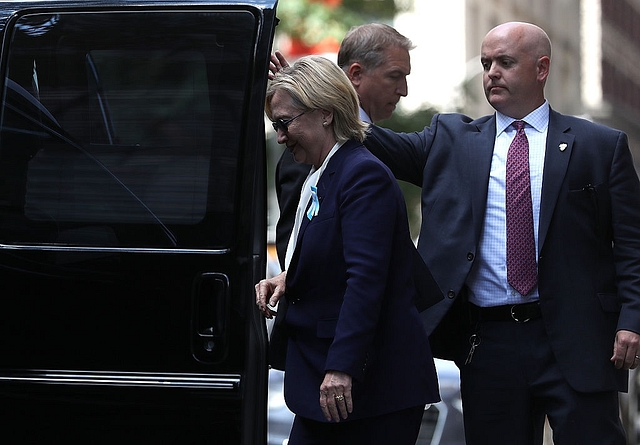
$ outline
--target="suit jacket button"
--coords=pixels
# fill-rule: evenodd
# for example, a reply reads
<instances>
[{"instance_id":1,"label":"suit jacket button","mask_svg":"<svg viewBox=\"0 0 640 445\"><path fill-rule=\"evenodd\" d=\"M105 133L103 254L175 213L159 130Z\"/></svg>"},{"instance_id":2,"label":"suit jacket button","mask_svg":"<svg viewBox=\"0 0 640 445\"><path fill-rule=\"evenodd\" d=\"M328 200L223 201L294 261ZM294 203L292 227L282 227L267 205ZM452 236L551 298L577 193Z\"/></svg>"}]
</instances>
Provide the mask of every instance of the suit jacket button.
<instances>
[{"instance_id":1,"label":"suit jacket button","mask_svg":"<svg viewBox=\"0 0 640 445\"><path fill-rule=\"evenodd\" d=\"M456 295L454 291L453 290L449 290L447 294L447 297L451 299L455 298Z\"/></svg>"},{"instance_id":2,"label":"suit jacket button","mask_svg":"<svg viewBox=\"0 0 640 445\"><path fill-rule=\"evenodd\" d=\"M474 254L470 252L467 255L467 260L469 261L473 261L474 259Z\"/></svg>"}]
</instances>

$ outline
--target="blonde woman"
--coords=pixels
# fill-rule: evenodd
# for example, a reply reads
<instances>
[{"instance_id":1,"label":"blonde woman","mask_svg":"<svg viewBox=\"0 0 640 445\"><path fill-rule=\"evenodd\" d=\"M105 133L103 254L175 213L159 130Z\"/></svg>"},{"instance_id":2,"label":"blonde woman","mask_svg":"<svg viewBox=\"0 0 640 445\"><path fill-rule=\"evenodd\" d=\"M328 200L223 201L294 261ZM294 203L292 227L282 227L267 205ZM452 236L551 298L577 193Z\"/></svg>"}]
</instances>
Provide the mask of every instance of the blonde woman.
<instances>
[{"instance_id":1,"label":"blonde woman","mask_svg":"<svg viewBox=\"0 0 640 445\"><path fill-rule=\"evenodd\" d=\"M286 331L285 400L295 415L289 445L328 444L415 444L425 404L439 401L436 373L427 337L413 302L417 298L413 275L415 249L411 240L403 195L390 171L362 145L367 125L360 120L357 94L347 76L337 65L322 57L308 56L276 73L267 90L266 112L278 134L278 142L286 145L297 161L312 165L311 170L303 186L293 231L288 246L283 274L256 284L256 304L269 319L274 315L273 306L284 296L286 312L280 307L275 329Z\"/></svg>"}]
</instances>

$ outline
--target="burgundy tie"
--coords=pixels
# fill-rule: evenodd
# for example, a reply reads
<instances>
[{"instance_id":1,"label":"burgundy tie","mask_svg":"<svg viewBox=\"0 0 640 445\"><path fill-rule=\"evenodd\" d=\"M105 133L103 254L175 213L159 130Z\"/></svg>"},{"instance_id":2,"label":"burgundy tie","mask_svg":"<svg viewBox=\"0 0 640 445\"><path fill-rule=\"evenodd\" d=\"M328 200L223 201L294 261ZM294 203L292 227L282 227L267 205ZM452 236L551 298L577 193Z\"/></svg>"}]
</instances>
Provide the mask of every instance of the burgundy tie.
<instances>
[{"instance_id":1,"label":"burgundy tie","mask_svg":"<svg viewBox=\"0 0 640 445\"><path fill-rule=\"evenodd\" d=\"M507 278L510 285L523 295L527 295L535 287L537 280L537 270L532 206L529 166L529 145L524 129L525 122L521 121L514 121L512 125L516 128L517 132L509 148L506 165L506 215L507 237Z\"/></svg>"}]
</instances>

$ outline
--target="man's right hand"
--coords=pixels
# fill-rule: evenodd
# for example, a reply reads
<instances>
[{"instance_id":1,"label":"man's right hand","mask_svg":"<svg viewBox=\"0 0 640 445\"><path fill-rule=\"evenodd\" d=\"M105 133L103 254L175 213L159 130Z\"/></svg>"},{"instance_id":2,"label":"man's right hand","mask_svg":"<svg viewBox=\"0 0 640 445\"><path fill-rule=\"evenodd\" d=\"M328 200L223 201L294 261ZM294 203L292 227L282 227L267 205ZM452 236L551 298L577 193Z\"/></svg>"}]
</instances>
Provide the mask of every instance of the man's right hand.
<instances>
[{"instance_id":1,"label":"man's right hand","mask_svg":"<svg viewBox=\"0 0 640 445\"><path fill-rule=\"evenodd\" d=\"M270 62L268 78L272 80L277 72L284 68L289 66L289 64L284 56L280 51L276 50L274 54L271 55L271 60Z\"/></svg>"}]
</instances>

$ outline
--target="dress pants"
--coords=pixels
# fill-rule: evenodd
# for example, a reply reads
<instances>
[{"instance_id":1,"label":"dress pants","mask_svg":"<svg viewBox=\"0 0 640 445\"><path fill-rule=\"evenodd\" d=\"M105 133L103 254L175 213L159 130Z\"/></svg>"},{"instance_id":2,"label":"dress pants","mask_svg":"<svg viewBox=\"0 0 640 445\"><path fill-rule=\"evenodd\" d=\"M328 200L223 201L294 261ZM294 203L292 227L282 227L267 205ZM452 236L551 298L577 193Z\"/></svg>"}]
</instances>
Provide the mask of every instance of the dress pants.
<instances>
[{"instance_id":1,"label":"dress pants","mask_svg":"<svg viewBox=\"0 0 640 445\"><path fill-rule=\"evenodd\" d=\"M307 419L296 415L289 439L289 445L414 445L419 433L422 416L424 412L424 405L378 416L355 420L326 423Z\"/></svg>"},{"instance_id":2,"label":"dress pants","mask_svg":"<svg viewBox=\"0 0 640 445\"><path fill-rule=\"evenodd\" d=\"M542 320L538 318L525 323L517 323L513 321L496 321L479 323L476 329L481 341L474 351L471 362L464 364L470 349L469 342L462 348L464 352L457 361L461 371L461 385L466 441L467 445L541 445L543 441L543 429L546 414L553 432L554 445L626 445L626 438L619 416L618 392L614 391L595 393L581 393L576 391L566 382L555 360Z\"/></svg>"}]
</instances>

